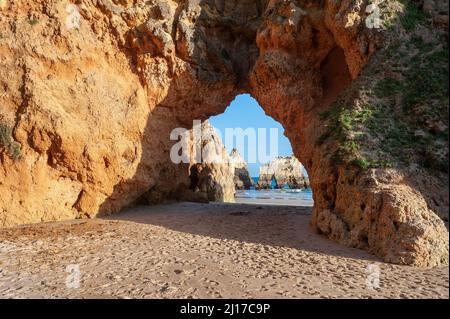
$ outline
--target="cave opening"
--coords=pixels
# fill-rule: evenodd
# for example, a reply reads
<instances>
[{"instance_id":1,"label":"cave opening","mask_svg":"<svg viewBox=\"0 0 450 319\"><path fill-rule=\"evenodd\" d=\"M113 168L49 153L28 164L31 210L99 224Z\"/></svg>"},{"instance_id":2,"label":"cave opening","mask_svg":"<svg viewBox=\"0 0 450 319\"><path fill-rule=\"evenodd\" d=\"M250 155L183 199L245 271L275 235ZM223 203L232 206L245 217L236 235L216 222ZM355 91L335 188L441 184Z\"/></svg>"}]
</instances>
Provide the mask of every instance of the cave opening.
<instances>
[{"instance_id":1,"label":"cave opening","mask_svg":"<svg viewBox=\"0 0 450 319\"><path fill-rule=\"evenodd\" d=\"M254 203L270 205L274 204L291 205L313 206L313 197L308 174L304 165L294 155L294 151L282 125L267 114L260 105L256 99L249 94L241 94L236 96L223 113L209 118L208 122L213 128L224 148L232 166L235 197L236 203ZM191 189L195 189L201 181L198 176L198 169L194 167L191 171L190 181ZM219 196L218 201L224 198Z\"/></svg>"}]
</instances>

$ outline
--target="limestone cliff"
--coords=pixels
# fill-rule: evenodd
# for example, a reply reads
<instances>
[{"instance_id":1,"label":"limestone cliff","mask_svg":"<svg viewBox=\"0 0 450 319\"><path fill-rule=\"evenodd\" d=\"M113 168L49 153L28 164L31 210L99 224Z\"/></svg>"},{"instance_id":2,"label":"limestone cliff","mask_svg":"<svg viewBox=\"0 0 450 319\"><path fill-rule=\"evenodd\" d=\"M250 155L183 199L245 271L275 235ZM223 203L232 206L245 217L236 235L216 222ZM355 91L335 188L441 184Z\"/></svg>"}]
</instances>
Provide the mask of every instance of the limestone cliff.
<instances>
[{"instance_id":1,"label":"limestone cliff","mask_svg":"<svg viewBox=\"0 0 450 319\"><path fill-rule=\"evenodd\" d=\"M194 193L194 198L202 197L209 201L230 202L234 202L235 189L234 180L234 167L230 164L231 160L220 138L217 134L214 127L210 125L208 121L204 121L201 126L201 134L202 138L194 142L191 161L195 159L196 154L195 150L201 150L202 154L200 163L191 163L190 170L190 188ZM196 144L200 144L198 148Z\"/></svg>"},{"instance_id":2,"label":"limestone cliff","mask_svg":"<svg viewBox=\"0 0 450 319\"><path fill-rule=\"evenodd\" d=\"M286 186L292 189L299 189L308 187L308 181L304 174L304 167L294 155L290 157L279 157L268 163L260 167L260 171L258 183L258 187L264 189L271 188L273 179L275 182L275 188L282 188Z\"/></svg>"},{"instance_id":3,"label":"limestone cliff","mask_svg":"<svg viewBox=\"0 0 450 319\"><path fill-rule=\"evenodd\" d=\"M169 137L173 129L179 127L192 128L192 119L204 120L223 111L237 94L247 92L255 97L267 113L282 124L298 158L308 170L315 202L311 224L317 231L343 244L365 249L391 262L424 266L448 264L448 233L440 217L448 219L448 21L448 6L441 1L391 0L370 4L368 0L250 0L246 1L230 0L42 0L18 1L2 0L0 8L0 121L1 125L0 170L0 223L4 226L35 222L94 216L113 213L133 204L149 192L159 199L176 197L190 186L188 162L177 166L168 159L173 142Z\"/></svg>"},{"instance_id":4,"label":"limestone cliff","mask_svg":"<svg viewBox=\"0 0 450 319\"><path fill-rule=\"evenodd\" d=\"M234 178L235 188L238 190L244 190L248 189L253 185L253 181L249 173L248 169L247 164L240 154L237 149L233 149L230 155L230 163L234 169Z\"/></svg>"}]
</instances>

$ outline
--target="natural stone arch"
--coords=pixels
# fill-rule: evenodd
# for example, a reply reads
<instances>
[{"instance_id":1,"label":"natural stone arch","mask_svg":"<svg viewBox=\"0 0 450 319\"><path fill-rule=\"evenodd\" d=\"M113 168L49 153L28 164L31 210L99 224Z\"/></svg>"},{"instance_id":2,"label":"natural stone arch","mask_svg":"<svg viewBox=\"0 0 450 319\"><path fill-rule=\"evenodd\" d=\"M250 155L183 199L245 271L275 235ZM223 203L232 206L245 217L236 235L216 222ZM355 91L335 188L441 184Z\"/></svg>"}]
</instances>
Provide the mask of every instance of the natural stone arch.
<instances>
[{"instance_id":1,"label":"natural stone arch","mask_svg":"<svg viewBox=\"0 0 450 319\"><path fill-rule=\"evenodd\" d=\"M275 183L276 186L278 186L278 183L276 178L274 174L271 179L271 184L274 183Z\"/></svg>"},{"instance_id":2,"label":"natural stone arch","mask_svg":"<svg viewBox=\"0 0 450 319\"><path fill-rule=\"evenodd\" d=\"M63 29L53 42L61 52L45 46L39 27L30 28L25 19L15 32L7 25L8 36L24 45L8 49L8 58L0 70L1 74L19 74L6 87L11 97L6 104L9 113L5 116L14 128L14 139L22 145L23 160L15 162L3 155L1 175L7 177L0 187L2 199L1 215L4 225L87 216L116 212L145 197L149 202L157 202L165 198L177 198L189 185L189 166L169 163L168 155L172 142L168 138L173 127L192 127L192 120L204 120L223 111L237 94L247 92L253 95L268 114L283 125L297 157L308 170L315 203L311 225L319 232L346 245L366 249L390 262L428 266L448 263L448 234L443 223L436 214L446 207L443 200L429 197L405 169L367 169L343 158L336 159L343 143L329 128L336 107L344 104L351 110L359 110L368 74L385 58L380 53L390 34L365 27L365 11L368 1L258 0L249 1L219 0L137 1L87 1L80 1L83 38ZM40 17L56 30L64 18L63 3L37 0L30 5ZM23 8L13 3L8 12L8 19L25 16ZM63 198L51 189L67 189L67 195ZM70 94L72 88L87 92L83 96ZM16 179L25 180L21 187L13 188ZM35 204L36 198L46 198L45 204ZM46 107L46 101L53 101L57 107ZM433 183L446 188L438 177ZM62 52L78 51L65 57Z\"/></svg>"}]
</instances>

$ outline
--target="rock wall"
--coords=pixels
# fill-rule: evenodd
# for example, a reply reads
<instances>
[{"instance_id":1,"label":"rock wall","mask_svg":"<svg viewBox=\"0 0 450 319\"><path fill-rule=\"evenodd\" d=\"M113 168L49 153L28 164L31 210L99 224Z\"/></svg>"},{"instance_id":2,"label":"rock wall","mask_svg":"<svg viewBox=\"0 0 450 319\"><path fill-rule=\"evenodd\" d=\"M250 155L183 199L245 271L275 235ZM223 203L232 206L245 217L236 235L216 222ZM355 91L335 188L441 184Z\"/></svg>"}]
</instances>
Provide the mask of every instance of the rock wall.
<instances>
[{"instance_id":1,"label":"rock wall","mask_svg":"<svg viewBox=\"0 0 450 319\"><path fill-rule=\"evenodd\" d=\"M448 173L443 166L448 155L448 93L443 87L448 85L448 56L445 64L446 30L438 24L442 9L423 16L424 2L387 0L380 4L382 24L373 27L376 20L367 10L369 0L320 1L306 0L176 0L76 0L51 0L13 1L3 0L0 10L0 119L3 145L0 149L0 221L2 226L110 214L132 205L144 197L156 202L166 198L176 198L190 186L190 164L175 165L168 158L174 142L168 138L175 127L192 128L192 119L203 120L222 111L238 93L248 92L256 98L267 113L282 124L298 158L307 168L314 194L313 229L344 244L365 249L391 262L424 266L448 264L448 232L438 214L448 219ZM429 79L441 79L425 83L431 92L415 86ZM424 138L409 138L418 129L426 133ZM431 193L423 187L423 179L436 191ZM399 60L405 60L401 70L395 66Z\"/></svg>"},{"instance_id":2,"label":"rock wall","mask_svg":"<svg viewBox=\"0 0 450 319\"><path fill-rule=\"evenodd\" d=\"M282 188L286 186L292 189L296 189L307 188L309 184L304 174L304 167L294 155L290 157L279 157L272 161L260 167L260 173L257 187L265 189L271 188L273 179L275 179L275 188Z\"/></svg>"},{"instance_id":3,"label":"rock wall","mask_svg":"<svg viewBox=\"0 0 450 319\"><path fill-rule=\"evenodd\" d=\"M247 190L254 185L252 178L250 176L248 169L247 164L240 154L237 149L233 149L230 154L230 163L234 168L234 178L235 188L238 190Z\"/></svg>"}]
</instances>

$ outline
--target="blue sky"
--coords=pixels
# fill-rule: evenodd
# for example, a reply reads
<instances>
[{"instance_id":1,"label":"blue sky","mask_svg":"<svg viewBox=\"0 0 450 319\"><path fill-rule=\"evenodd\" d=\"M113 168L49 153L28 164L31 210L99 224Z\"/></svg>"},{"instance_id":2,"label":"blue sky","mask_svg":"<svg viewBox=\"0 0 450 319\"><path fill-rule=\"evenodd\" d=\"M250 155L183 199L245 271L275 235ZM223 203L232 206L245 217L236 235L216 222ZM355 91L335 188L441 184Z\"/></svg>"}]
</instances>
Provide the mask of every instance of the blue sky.
<instances>
[{"instance_id":1,"label":"blue sky","mask_svg":"<svg viewBox=\"0 0 450 319\"><path fill-rule=\"evenodd\" d=\"M259 128L266 128L267 133L265 137L266 145L266 154L269 155L269 137L271 128L278 129L278 152L277 156L291 156L293 153L291 145L289 141L284 135L284 128L277 122L266 114L255 99L248 94L244 94L237 96L224 113L210 118L209 121L220 133L224 142L226 128L243 128L241 129L253 128L257 130ZM247 162L249 162L249 153L253 149L258 154L259 149L257 145L248 145L247 139L244 145L237 145L236 140L234 140L231 147L226 147L229 153L235 146ZM251 177L257 177L259 173L260 162L248 164ZM264 136L258 135L258 140Z\"/></svg>"}]
</instances>

